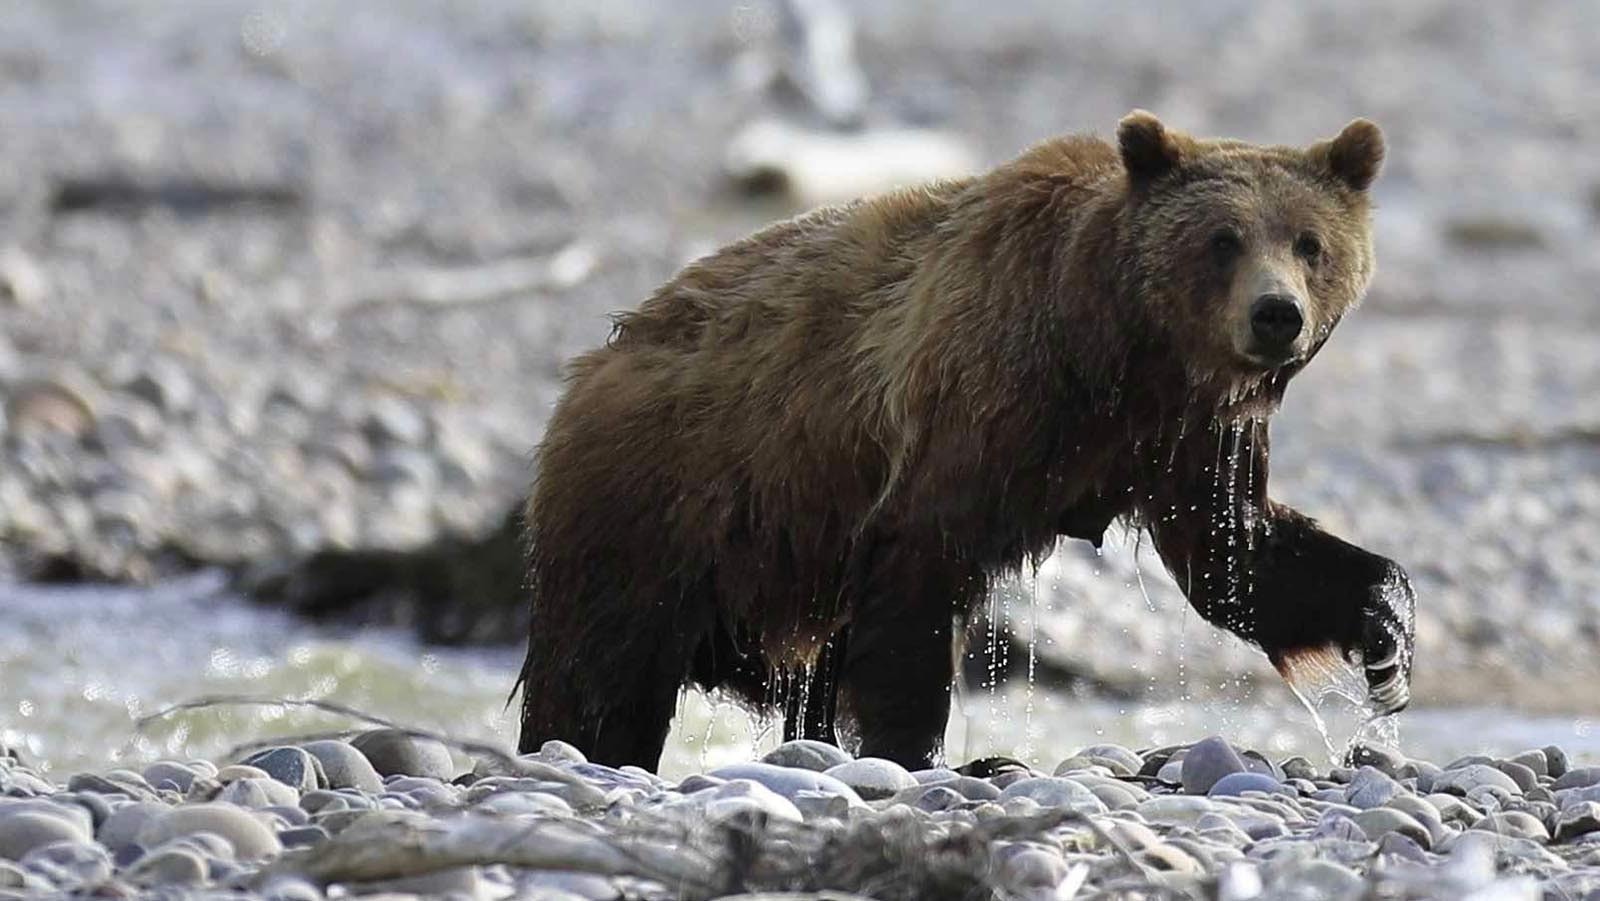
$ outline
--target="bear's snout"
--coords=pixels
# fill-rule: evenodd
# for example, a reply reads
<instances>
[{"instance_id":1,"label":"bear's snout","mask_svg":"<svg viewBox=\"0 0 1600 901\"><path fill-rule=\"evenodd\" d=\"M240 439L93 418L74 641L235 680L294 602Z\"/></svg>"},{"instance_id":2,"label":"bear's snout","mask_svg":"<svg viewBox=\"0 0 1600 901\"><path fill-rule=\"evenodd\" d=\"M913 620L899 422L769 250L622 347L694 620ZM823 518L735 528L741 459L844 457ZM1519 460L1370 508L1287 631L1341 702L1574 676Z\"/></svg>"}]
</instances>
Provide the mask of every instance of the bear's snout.
<instances>
[{"instance_id":1,"label":"bear's snout","mask_svg":"<svg viewBox=\"0 0 1600 901\"><path fill-rule=\"evenodd\" d=\"M1253 302L1250 312L1250 323L1252 338L1252 354L1270 362L1279 363L1286 361L1295 354L1296 342L1304 327L1304 316L1301 305L1293 296L1280 293L1268 293L1260 296Z\"/></svg>"}]
</instances>

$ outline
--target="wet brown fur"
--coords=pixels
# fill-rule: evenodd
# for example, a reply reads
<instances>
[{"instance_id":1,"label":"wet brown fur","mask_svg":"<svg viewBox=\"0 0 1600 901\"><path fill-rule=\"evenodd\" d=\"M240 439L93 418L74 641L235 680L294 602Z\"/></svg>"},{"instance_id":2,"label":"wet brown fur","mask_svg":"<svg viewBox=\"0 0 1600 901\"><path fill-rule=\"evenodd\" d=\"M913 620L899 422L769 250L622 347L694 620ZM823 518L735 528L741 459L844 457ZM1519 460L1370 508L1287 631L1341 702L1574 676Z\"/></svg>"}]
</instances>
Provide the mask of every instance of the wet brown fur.
<instances>
[{"instance_id":1,"label":"wet brown fur","mask_svg":"<svg viewBox=\"0 0 1600 901\"><path fill-rule=\"evenodd\" d=\"M786 702L790 734L833 740L836 713L851 723L864 752L917 765L937 757L960 622L999 576L1049 552L1061 534L1095 540L1117 516L1148 524L1180 582L1201 568L1223 458L1215 451L1234 422L1249 423L1247 488L1225 502L1240 524L1265 513L1265 418L1288 380L1359 298L1373 270L1365 189L1383 152L1375 127L1303 150L1194 140L1135 114L1123 123L1120 148L1089 136L1048 140L989 173L819 210L765 229L690 265L632 312L619 315L609 343L578 358L542 445L528 513L533 626L525 671L522 748L567 738L600 762L655 766L680 687L687 681L729 689L762 703ZM1331 262L1303 279L1314 344L1294 363L1272 370L1241 366L1216 312L1233 288L1193 246L1218 219L1238 212L1266 247L1308 221L1321 232ZM1257 613L1217 612L1190 591L1197 608L1255 641L1268 642Z\"/></svg>"}]
</instances>

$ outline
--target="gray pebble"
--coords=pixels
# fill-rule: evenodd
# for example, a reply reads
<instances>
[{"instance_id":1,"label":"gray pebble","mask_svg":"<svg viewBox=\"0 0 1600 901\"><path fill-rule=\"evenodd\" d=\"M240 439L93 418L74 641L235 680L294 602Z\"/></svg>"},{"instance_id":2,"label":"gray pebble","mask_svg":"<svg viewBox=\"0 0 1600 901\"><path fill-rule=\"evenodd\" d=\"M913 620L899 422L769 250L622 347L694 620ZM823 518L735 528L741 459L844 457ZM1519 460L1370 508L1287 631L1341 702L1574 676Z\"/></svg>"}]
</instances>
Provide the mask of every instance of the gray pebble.
<instances>
[{"instance_id":1,"label":"gray pebble","mask_svg":"<svg viewBox=\"0 0 1600 901\"><path fill-rule=\"evenodd\" d=\"M1352 819L1362 830L1368 839L1376 841L1386 834L1396 832L1406 836L1425 848L1431 848L1433 839L1427 827L1408 814L1392 808L1379 807L1358 812Z\"/></svg>"},{"instance_id":2,"label":"gray pebble","mask_svg":"<svg viewBox=\"0 0 1600 901\"><path fill-rule=\"evenodd\" d=\"M1245 764L1236 751L1221 737L1212 736L1197 742L1184 757L1181 770L1181 782L1186 794L1204 795L1221 779L1227 775L1246 771Z\"/></svg>"},{"instance_id":3,"label":"gray pebble","mask_svg":"<svg viewBox=\"0 0 1600 901\"><path fill-rule=\"evenodd\" d=\"M278 833L278 838L286 849L312 846L321 843L329 838L329 833L319 825L311 824L284 830Z\"/></svg>"},{"instance_id":4,"label":"gray pebble","mask_svg":"<svg viewBox=\"0 0 1600 901\"><path fill-rule=\"evenodd\" d=\"M383 789L382 778L365 755L353 745L348 742L336 740L321 740L304 743L300 747L318 762L326 782L326 787L335 789L350 788L375 793Z\"/></svg>"},{"instance_id":5,"label":"gray pebble","mask_svg":"<svg viewBox=\"0 0 1600 901\"><path fill-rule=\"evenodd\" d=\"M1538 818L1521 811L1504 811L1487 815L1471 827L1476 830L1484 831L1542 842L1546 842L1551 838L1548 829Z\"/></svg>"},{"instance_id":6,"label":"gray pebble","mask_svg":"<svg viewBox=\"0 0 1600 901\"><path fill-rule=\"evenodd\" d=\"M1556 840L1565 841L1581 836L1600 831L1600 803L1592 801L1585 801L1563 809L1559 815L1556 831Z\"/></svg>"},{"instance_id":7,"label":"gray pebble","mask_svg":"<svg viewBox=\"0 0 1600 901\"><path fill-rule=\"evenodd\" d=\"M33 808L19 809L14 805L0 806L0 859L20 860L34 849L58 842L86 843L93 840L87 813L80 817L66 813L69 808L61 808L62 813L54 813L47 809Z\"/></svg>"},{"instance_id":8,"label":"gray pebble","mask_svg":"<svg viewBox=\"0 0 1600 901\"><path fill-rule=\"evenodd\" d=\"M281 844L274 833L247 810L236 805L220 802L207 802L176 807L146 822L139 831L137 841L146 847L153 848L175 838L201 832L213 833L227 840L233 847L235 856L241 860L254 860L274 856L281 851Z\"/></svg>"},{"instance_id":9,"label":"gray pebble","mask_svg":"<svg viewBox=\"0 0 1600 901\"><path fill-rule=\"evenodd\" d=\"M282 746L262 750L251 755L242 762L260 769L271 777L300 793L327 786L327 778L319 772L320 766L317 758L301 747Z\"/></svg>"},{"instance_id":10,"label":"gray pebble","mask_svg":"<svg viewBox=\"0 0 1600 901\"><path fill-rule=\"evenodd\" d=\"M146 767L143 772L144 778L153 786L159 789L168 784L174 790L180 793L188 792L197 777L196 772L186 765L172 761L158 761Z\"/></svg>"},{"instance_id":11,"label":"gray pebble","mask_svg":"<svg viewBox=\"0 0 1600 901\"><path fill-rule=\"evenodd\" d=\"M166 805L156 802L134 802L121 805L97 828L96 837L101 844L113 851L134 843L140 831L148 821L164 814L169 809Z\"/></svg>"},{"instance_id":12,"label":"gray pebble","mask_svg":"<svg viewBox=\"0 0 1600 901\"><path fill-rule=\"evenodd\" d=\"M1045 808L1065 808L1084 813L1106 813L1106 807L1091 791L1073 780L1061 777L1031 777L1017 781L1001 791L998 800L1003 804L1014 798L1028 798Z\"/></svg>"},{"instance_id":13,"label":"gray pebble","mask_svg":"<svg viewBox=\"0 0 1600 901\"><path fill-rule=\"evenodd\" d=\"M837 747L823 742L805 739L799 739L783 743L761 758L761 762L781 767L811 770L822 772L851 760L850 755Z\"/></svg>"},{"instance_id":14,"label":"gray pebble","mask_svg":"<svg viewBox=\"0 0 1600 901\"><path fill-rule=\"evenodd\" d=\"M113 781L101 775L90 773L79 773L69 778L67 789L74 792L83 792L107 795L121 795L134 800L152 800L155 796L151 790L122 782Z\"/></svg>"},{"instance_id":15,"label":"gray pebble","mask_svg":"<svg viewBox=\"0 0 1600 901\"><path fill-rule=\"evenodd\" d=\"M843 782L831 776L810 769L786 767L762 762L737 764L722 767L712 771L711 775L727 780L746 779L759 783L783 797L791 799L801 790L834 794L855 801L861 801L856 792Z\"/></svg>"},{"instance_id":16,"label":"gray pebble","mask_svg":"<svg viewBox=\"0 0 1600 901\"><path fill-rule=\"evenodd\" d=\"M1494 762L1493 766L1511 778L1520 792L1525 792L1534 788L1538 785L1538 779L1536 774L1531 768L1516 762L1505 760L1501 760Z\"/></svg>"},{"instance_id":17,"label":"gray pebble","mask_svg":"<svg viewBox=\"0 0 1600 901\"><path fill-rule=\"evenodd\" d=\"M1559 791L1564 789L1589 787L1600 783L1600 767L1594 766L1586 766L1566 770L1561 776L1556 778L1552 784L1552 788Z\"/></svg>"},{"instance_id":18,"label":"gray pebble","mask_svg":"<svg viewBox=\"0 0 1600 901\"><path fill-rule=\"evenodd\" d=\"M262 901L322 901L323 894L314 884L299 878L288 876L280 876L272 879L259 889Z\"/></svg>"},{"instance_id":19,"label":"gray pebble","mask_svg":"<svg viewBox=\"0 0 1600 901\"><path fill-rule=\"evenodd\" d=\"M1345 800L1352 806L1362 809L1368 809L1382 806L1405 791L1400 784L1383 771L1373 766L1363 766L1357 772L1345 789Z\"/></svg>"},{"instance_id":20,"label":"gray pebble","mask_svg":"<svg viewBox=\"0 0 1600 901\"><path fill-rule=\"evenodd\" d=\"M1511 778L1492 766L1481 763L1471 763L1459 767L1449 768L1432 780L1430 791L1461 795L1466 795L1471 791L1480 787L1495 787L1514 794L1520 794L1521 790Z\"/></svg>"},{"instance_id":21,"label":"gray pebble","mask_svg":"<svg viewBox=\"0 0 1600 901\"><path fill-rule=\"evenodd\" d=\"M824 772L853 788L862 799L870 801L889 797L902 790L916 786L916 781L905 768L891 761L879 758L860 758L830 768Z\"/></svg>"},{"instance_id":22,"label":"gray pebble","mask_svg":"<svg viewBox=\"0 0 1600 901\"><path fill-rule=\"evenodd\" d=\"M1527 766L1537 775L1542 777L1551 775L1549 771L1549 762L1544 750L1540 749L1531 749L1519 753L1510 758L1514 762Z\"/></svg>"},{"instance_id":23,"label":"gray pebble","mask_svg":"<svg viewBox=\"0 0 1600 901\"><path fill-rule=\"evenodd\" d=\"M1287 793L1288 789L1273 776L1257 772L1241 772L1225 775L1212 785L1207 794L1214 797L1231 796L1239 796L1246 792Z\"/></svg>"},{"instance_id":24,"label":"gray pebble","mask_svg":"<svg viewBox=\"0 0 1600 901\"><path fill-rule=\"evenodd\" d=\"M136 862L125 872L124 877L135 885L155 886L202 885L209 877L210 868L205 858L196 851L182 847L170 847L150 853Z\"/></svg>"},{"instance_id":25,"label":"gray pebble","mask_svg":"<svg viewBox=\"0 0 1600 901\"><path fill-rule=\"evenodd\" d=\"M429 777L449 781L454 775L454 763L448 748L437 740L410 735L396 730L380 729L365 732L350 743L365 755L380 776L401 775Z\"/></svg>"},{"instance_id":26,"label":"gray pebble","mask_svg":"<svg viewBox=\"0 0 1600 901\"><path fill-rule=\"evenodd\" d=\"M1310 781L1318 778L1319 774L1309 760L1301 756L1292 756L1284 761L1282 768L1287 778L1303 779Z\"/></svg>"},{"instance_id":27,"label":"gray pebble","mask_svg":"<svg viewBox=\"0 0 1600 901\"><path fill-rule=\"evenodd\" d=\"M1553 778L1559 778L1568 771L1568 758L1564 751L1559 747L1552 745L1542 749L1547 761L1547 775Z\"/></svg>"},{"instance_id":28,"label":"gray pebble","mask_svg":"<svg viewBox=\"0 0 1600 901\"><path fill-rule=\"evenodd\" d=\"M114 869L110 853L103 847L92 842L61 841L34 848L20 862L24 867L48 874L53 882L62 887L96 885L110 878Z\"/></svg>"},{"instance_id":29,"label":"gray pebble","mask_svg":"<svg viewBox=\"0 0 1600 901\"><path fill-rule=\"evenodd\" d=\"M1129 749L1115 744L1098 744L1086 747L1078 751L1074 756L1087 758L1101 763L1112 769L1115 774L1131 776L1138 774L1144 763L1139 756Z\"/></svg>"},{"instance_id":30,"label":"gray pebble","mask_svg":"<svg viewBox=\"0 0 1600 901\"><path fill-rule=\"evenodd\" d=\"M227 783L214 799L253 809L259 809L275 806L297 806L299 802L299 794L292 788L270 777L240 779Z\"/></svg>"}]
</instances>

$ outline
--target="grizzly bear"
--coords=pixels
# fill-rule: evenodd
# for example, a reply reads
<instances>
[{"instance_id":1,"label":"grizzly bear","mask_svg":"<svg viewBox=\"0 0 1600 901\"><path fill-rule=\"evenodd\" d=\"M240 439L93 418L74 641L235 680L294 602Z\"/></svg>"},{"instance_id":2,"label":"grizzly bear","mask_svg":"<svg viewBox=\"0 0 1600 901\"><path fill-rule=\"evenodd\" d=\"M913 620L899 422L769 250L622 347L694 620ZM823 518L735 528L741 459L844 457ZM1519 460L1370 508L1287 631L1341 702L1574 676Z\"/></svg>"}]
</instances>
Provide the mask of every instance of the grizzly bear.
<instances>
[{"instance_id":1,"label":"grizzly bear","mask_svg":"<svg viewBox=\"0 0 1600 901\"><path fill-rule=\"evenodd\" d=\"M783 710L786 736L837 742L916 768L939 758L964 620L997 578L1049 553L1062 535L1098 542L1113 520L1143 529L1199 614L1260 647L1287 677L1333 653L1364 663L1372 706L1390 712L1408 703L1414 596L1401 567L1322 531L1312 520L1268 498L1268 422L1287 386L1362 297L1374 270L1369 192L1385 153L1380 129L1363 119L1307 149L1195 139L1138 110L1121 121L1115 146L1089 136L1051 139L988 173L820 209L771 226L689 265L634 311L619 315L606 345L577 358L538 452L536 483L526 511L532 620L524 669L521 749L564 738L599 763L657 766L681 686L691 682Z\"/></svg>"}]
</instances>

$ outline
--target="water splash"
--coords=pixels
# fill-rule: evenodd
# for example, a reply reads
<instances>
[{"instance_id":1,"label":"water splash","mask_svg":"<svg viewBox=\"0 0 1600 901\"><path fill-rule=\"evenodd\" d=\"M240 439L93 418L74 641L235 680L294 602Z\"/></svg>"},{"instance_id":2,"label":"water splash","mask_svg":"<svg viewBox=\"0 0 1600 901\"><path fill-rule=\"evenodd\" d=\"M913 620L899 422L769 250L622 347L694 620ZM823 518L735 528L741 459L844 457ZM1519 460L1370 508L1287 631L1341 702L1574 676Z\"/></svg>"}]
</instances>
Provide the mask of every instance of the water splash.
<instances>
[{"instance_id":1,"label":"water splash","mask_svg":"<svg viewBox=\"0 0 1600 901\"><path fill-rule=\"evenodd\" d=\"M1369 702L1362 666L1344 659L1335 648L1329 646L1300 652L1285 657L1279 668L1289 688L1307 711L1328 752L1330 763L1335 766L1345 765L1354 750L1361 745L1374 744L1397 748L1400 740L1397 716L1380 714ZM1348 737L1341 748L1335 736L1348 730ZM1330 728L1329 719L1335 720L1336 728Z\"/></svg>"}]
</instances>

